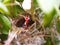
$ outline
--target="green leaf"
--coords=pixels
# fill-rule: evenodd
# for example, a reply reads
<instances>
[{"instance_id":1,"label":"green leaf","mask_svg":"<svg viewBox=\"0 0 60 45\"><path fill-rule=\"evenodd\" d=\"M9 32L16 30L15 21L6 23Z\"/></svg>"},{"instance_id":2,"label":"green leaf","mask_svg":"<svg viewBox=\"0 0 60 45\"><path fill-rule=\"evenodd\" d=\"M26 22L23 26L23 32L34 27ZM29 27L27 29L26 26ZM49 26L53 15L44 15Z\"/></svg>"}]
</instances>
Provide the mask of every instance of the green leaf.
<instances>
[{"instance_id":1,"label":"green leaf","mask_svg":"<svg viewBox=\"0 0 60 45\"><path fill-rule=\"evenodd\" d=\"M15 5L12 7L9 6L8 8L10 12L11 17L15 17L19 15L17 14L20 14L24 12L25 12L23 8L22 9L19 5Z\"/></svg>"},{"instance_id":2,"label":"green leaf","mask_svg":"<svg viewBox=\"0 0 60 45\"><path fill-rule=\"evenodd\" d=\"M33 7L35 10L36 6L38 9L38 5L37 0L33 0Z\"/></svg>"},{"instance_id":3,"label":"green leaf","mask_svg":"<svg viewBox=\"0 0 60 45\"><path fill-rule=\"evenodd\" d=\"M56 28L57 26L57 30L60 34L60 21L59 17L60 19L60 15L57 19Z\"/></svg>"},{"instance_id":4,"label":"green leaf","mask_svg":"<svg viewBox=\"0 0 60 45\"><path fill-rule=\"evenodd\" d=\"M0 12L4 14L9 14L9 12L7 8L4 4L0 2Z\"/></svg>"},{"instance_id":5,"label":"green leaf","mask_svg":"<svg viewBox=\"0 0 60 45\"><path fill-rule=\"evenodd\" d=\"M46 43L43 45L51 45L52 44L51 39L49 36L47 39L46 37Z\"/></svg>"},{"instance_id":6,"label":"green leaf","mask_svg":"<svg viewBox=\"0 0 60 45\"><path fill-rule=\"evenodd\" d=\"M25 1L23 0L17 0L15 1L21 2Z\"/></svg>"},{"instance_id":7,"label":"green leaf","mask_svg":"<svg viewBox=\"0 0 60 45\"><path fill-rule=\"evenodd\" d=\"M9 30L11 27L11 23L7 17L2 14L0 14L0 23L1 23L3 27L0 29L2 32L2 33L7 34Z\"/></svg>"},{"instance_id":8,"label":"green leaf","mask_svg":"<svg viewBox=\"0 0 60 45\"><path fill-rule=\"evenodd\" d=\"M3 41L7 40L8 36L8 34L0 34L0 39Z\"/></svg>"},{"instance_id":9,"label":"green leaf","mask_svg":"<svg viewBox=\"0 0 60 45\"><path fill-rule=\"evenodd\" d=\"M22 8L18 5L16 5L16 9L18 14L21 13L25 12L23 8Z\"/></svg>"},{"instance_id":10,"label":"green leaf","mask_svg":"<svg viewBox=\"0 0 60 45\"><path fill-rule=\"evenodd\" d=\"M12 6L7 6L10 13L11 18L12 17L16 17L17 15L17 14L16 10L17 12L16 5L14 5ZM15 0L11 0L10 4L11 3L14 3L15 4Z\"/></svg>"},{"instance_id":11,"label":"green leaf","mask_svg":"<svg viewBox=\"0 0 60 45\"><path fill-rule=\"evenodd\" d=\"M45 13L44 18L42 24L42 25L46 26L44 27L50 26L51 22L53 19L56 13L56 10L54 8L51 12L47 13Z\"/></svg>"},{"instance_id":12,"label":"green leaf","mask_svg":"<svg viewBox=\"0 0 60 45\"><path fill-rule=\"evenodd\" d=\"M3 2L4 4L8 4L12 1L10 0L4 0Z\"/></svg>"},{"instance_id":13,"label":"green leaf","mask_svg":"<svg viewBox=\"0 0 60 45\"><path fill-rule=\"evenodd\" d=\"M3 2L5 0L0 0L0 2Z\"/></svg>"}]
</instances>

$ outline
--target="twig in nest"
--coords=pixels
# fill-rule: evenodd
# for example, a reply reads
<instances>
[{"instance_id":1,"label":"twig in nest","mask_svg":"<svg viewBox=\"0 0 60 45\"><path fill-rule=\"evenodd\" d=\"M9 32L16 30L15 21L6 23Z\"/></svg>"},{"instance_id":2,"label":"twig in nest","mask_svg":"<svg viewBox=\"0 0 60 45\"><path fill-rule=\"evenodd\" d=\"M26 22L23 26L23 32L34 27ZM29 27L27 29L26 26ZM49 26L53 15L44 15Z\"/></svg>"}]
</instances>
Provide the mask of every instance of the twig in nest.
<instances>
[{"instance_id":1,"label":"twig in nest","mask_svg":"<svg viewBox=\"0 0 60 45\"><path fill-rule=\"evenodd\" d=\"M28 29L29 30L31 30L34 26L36 29L36 22L32 24Z\"/></svg>"},{"instance_id":2,"label":"twig in nest","mask_svg":"<svg viewBox=\"0 0 60 45\"><path fill-rule=\"evenodd\" d=\"M10 45L10 43L11 43L18 32L19 31L15 31L10 33L9 32L8 38L5 42L5 44L3 45Z\"/></svg>"},{"instance_id":3,"label":"twig in nest","mask_svg":"<svg viewBox=\"0 0 60 45\"><path fill-rule=\"evenodd\" d=\"M54 36L54 35L51 29L51 40L53 45L55 45Z\"/></svg>"}]
</instances>

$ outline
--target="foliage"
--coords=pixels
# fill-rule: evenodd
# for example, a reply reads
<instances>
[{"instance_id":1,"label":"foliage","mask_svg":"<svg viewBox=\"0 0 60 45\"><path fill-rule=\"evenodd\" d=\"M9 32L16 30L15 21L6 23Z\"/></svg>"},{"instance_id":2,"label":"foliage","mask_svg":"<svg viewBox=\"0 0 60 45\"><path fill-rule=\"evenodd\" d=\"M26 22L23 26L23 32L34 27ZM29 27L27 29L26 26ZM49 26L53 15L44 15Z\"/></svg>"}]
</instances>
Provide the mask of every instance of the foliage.
<instances>
[{"instance_id":1,"label":"foliage","mask_svg":"<svg viewBox=\"0 0 60 45\"><path fill-rule=\"evenodd\" d=\"M12 22L14 21L13 19L16 19L17 20L16 18L18 18L20 16L20 14L29 13L29 14L32 14L30 15L32 19L31 20L32 20L38 24L38 27L39 29L36 29L40 31L40 30L45 30L45 33L47 32L47 28L48 28L48 32L51 31L50 33L52 33L53 32L54 33L54 36L51 36L51 34L50 35L51 37L48 38L46 37L46 39L45 39L47 43L45 43L45 45L52 45L52 43L57 42L54 40L55 38L54 37L56 37L56 35L59 35L57 34L55 35L55 33L52 31L51 30L54 30L57 31L58 33L60 33L60 9L59 9L59 6L60 6L60 0L46 0L44 1L44 0L31 0L32 2L31 2L31 9L30 10L26 10L22 7L22 4L25 0L0 0L0 33L1 33L2 37L5 37L6 38L7 36L5 37L5 34L8 35L10 29L11 30L13 26ZM42 21L41 21L41 18L42 18ZM54 22L54 20L57 20ZM39 9L41 9L41 11ZM11 20L13 20L13 21L11 21ZM54 23L56 23L56 25ZM54 27L54 25L56 26ZM25 15L23 16L24 17ZM54 23L51 22L54 22ZM50 38L53 37L53 38ZM29 3L27 2L27 3ZM40 8L38 9L38 8ZM15 18L15 17L17 17ZM42 17L40 18L40 17ZM10 20L10 19L12 19ZM52 28L50 29L50 28ZM53 39L53 41L52 40ZM42 14L43 13L43 14ZM20 19L20 18L19 18ZM34 19L34 20L33 19ZM51 26L52 25L52 26ZM55 27L56 27L56 28ZM39 30L40 29L40 30ZM45 34L44 34L45 35ZM52 35L53 35L53 34ZM4 36L3 36L4 35ZM1 38L2 39L2 38ZM56 39L57 40L57 39ZM59 41L58 42L59 42Z\"/></svg>"},{"instance_id":2,"label":"foliage","mask_svg":"<svg viewBox=\"0 0 60 45\"><path fill-rule=\"evenodd\" d=\"M5 15L1 14L0 15L0 22L2 25L1 29L0 29L3 34L7 34L8 33L10 28L11 28L11 23L7 17Z\"/></svg>"},{"instance_id":3,"label":"foliage","mask_svg":"<svg viewBox=\"0 0 60 45\"><path fill-rule=\"evenodd\" d=\"M9 12L6 6L1 2L0 3L0 12L4 14L7 14L8 16Z\"/></svg>"},{"instance_id":4,"label":"foliage","mask_svg":"<svg viewBox=\"0 0 60 45\"><path fill-rule=\"evenodd\" d=\"M42 25L46 26L45 27L49 26L55 15L56 14L56 10L54 9L50 12L45 14L44 17Z\"/></svg>"}]
</instances>

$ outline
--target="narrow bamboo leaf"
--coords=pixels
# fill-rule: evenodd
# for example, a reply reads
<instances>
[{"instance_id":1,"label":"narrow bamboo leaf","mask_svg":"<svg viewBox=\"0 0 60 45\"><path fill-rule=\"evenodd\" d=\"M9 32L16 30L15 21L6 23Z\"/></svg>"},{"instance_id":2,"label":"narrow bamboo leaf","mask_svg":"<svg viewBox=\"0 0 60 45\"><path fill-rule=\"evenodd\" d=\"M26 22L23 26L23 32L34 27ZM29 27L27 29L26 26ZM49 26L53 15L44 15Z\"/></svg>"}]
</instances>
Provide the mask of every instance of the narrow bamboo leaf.
<instances>
[{"instance_id":1,"label":"narrow bamboo leaf","mask_svg":"<svg viewBox=\"0 0 60 45\"><path fill-rule=\"evenodd\" d=\"M11 27L11 23L7 17L2 14L0 14L0 21L2 25L3 26L1 30L2 30L2 34L3 32L8 33L8 32Z\"/></svg>"},{"instance_id":2,"label":"narrow bamboo leaf","mask_svg":"<svg viewBox=\"0 0 60 45\"><path fill-rule=\"evenodd\" d=\"M0 2L0 12L5 14L9 14L9 12L7 8L4 4Z\"/></svg>"},{"instance_id":3,"label":"narrow bamboo leaf","mask_svg":"<svg viewBox=\"0 0 60 45\"><path fill-rule=\"evenodd\" d=\"M23 0L17 0L15 1L21 2L25 1Z\"/></svg>"},{"instance_id":4,"label":"narrow bamboo leaf","mask_svg":"<svg viewBox=\"0 0 60 45\"><path fill-rule=\"evenodd\" d=\"M6 4L7 4L11 2L11 0L4 0L3 3Z\"/></svg>"},{"instance_id":5,"label":"narrow bamboo leaf","mask_svg":"<svg viewBox=\"0 0 60 45\"><path fill-rule=\"evenodd\" d=\"M58 17L56 25L58 33L59 32L60 34L60 18L59 20L60 17Z\"/></svg>"},{"instance_id":6,"label":"narrow bamboo leaf","mask_svg":"<svg viewBox=\"0 0 60 45\"><path fill-rule=\"evenodd\" d=\"M5 0L0 0L0 2L3 2Z\"/></svg>"},{"instance_id":7,"label":"narrow bamboo leaf","mask_svg":"<svg viewBox=\"0 0 60 45\"><path fill-rule=\"evenodd\" d=\"M9 6L8 8L10 12L10 14L13 18L14 17L18 16L18 14L25 12L23 8L22 8L18 5L14 5L13 7Z\"/></svg>"},{"instance_id":8,"label":"narrow bamboo leaf","mask_svg":"<svg viewBox=\"0 0 60 45\"><path fill-rule=\"evenodd\" d=\"M54 9L50 12L45 14L44 17L42 24L43 25L46 27L50 25L52 20L53 20L54 17L56 13L56 10Z\"/></svg>"},{"instance_id":9,"label":"narrow bamboo leaf","mask_svg":"<svg viewBox=\"0 0 60 45\"><path fill-rule=\"evenodd\" d=\"M24 13L25 12L23 8L18 5L16 5L16 11L19 15L19 13Z\"/></svg>"},{"instance_id":10,"label":"narrow bamboo leaf","mask_svg":"<svg viewBox=\"0 0 60 45\"><path fill-rule=\"evenodd\" d=\"M33 8L36 9L34 8L38 7L38 5L37 0L33 0L33 5L34 3Z\"/></svg>"}]
</instances>

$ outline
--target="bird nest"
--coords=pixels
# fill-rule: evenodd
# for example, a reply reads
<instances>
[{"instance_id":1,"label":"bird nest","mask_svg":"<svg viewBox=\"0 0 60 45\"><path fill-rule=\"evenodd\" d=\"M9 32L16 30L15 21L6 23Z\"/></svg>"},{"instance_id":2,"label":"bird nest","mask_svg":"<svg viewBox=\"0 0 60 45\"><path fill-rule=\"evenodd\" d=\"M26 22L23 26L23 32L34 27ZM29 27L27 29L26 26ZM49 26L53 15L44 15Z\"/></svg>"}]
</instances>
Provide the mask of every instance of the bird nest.
<instances>
[{"instance_id":1,"label":"bird nest","mask_svg":"<svg viewBox=\"0 0 60 45\"><path fill-rule=\"evenodd\" d=\"M45 40L44 40L44 29L43 26L41 26L40 22L37 20L33 21L31 17L29 22L29 25L27 29L24 28L23 25L25 21L24 19L24 16L23 15L19 15L17 18L10 21L12 22L12 31L11 32L9 32L9 34L8 34L8 39L5 41L5 45L20 45L21 44L22 45L23 44L24 45L25 44L25 45L28 45L28 44L33 45L34 42L34 45L35 45L37 39L37 43L41 42L39 45L41 45L41 44L45 43ZM36 44L36 45L38 45L38 44ZM38 41L38 40L40 40ZM26 44L26 43L28 43ZM10 40L11 39L11 40ZM34 41L35 41L35 42Z\"/></svg>"}]
</instances>

